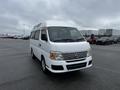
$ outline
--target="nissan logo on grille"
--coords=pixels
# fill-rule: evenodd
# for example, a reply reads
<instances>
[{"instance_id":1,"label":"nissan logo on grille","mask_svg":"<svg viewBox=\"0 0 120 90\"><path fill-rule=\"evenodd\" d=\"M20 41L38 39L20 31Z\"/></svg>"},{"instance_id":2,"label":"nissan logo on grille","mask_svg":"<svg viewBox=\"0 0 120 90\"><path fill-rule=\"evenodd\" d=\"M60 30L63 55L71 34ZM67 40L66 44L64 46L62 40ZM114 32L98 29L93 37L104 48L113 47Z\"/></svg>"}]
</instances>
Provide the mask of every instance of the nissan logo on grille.
<instances>
[{"instance_id":1,"label":"nissan logo on grille","mask_svg":"<svg viewBox=\"0 0 120 90\"><path fill-rule=\"evenodd\" d=\"M75 57L78 58L79 58L79 54L77 53L75 53Z\"/></svg>"}]
</instances>

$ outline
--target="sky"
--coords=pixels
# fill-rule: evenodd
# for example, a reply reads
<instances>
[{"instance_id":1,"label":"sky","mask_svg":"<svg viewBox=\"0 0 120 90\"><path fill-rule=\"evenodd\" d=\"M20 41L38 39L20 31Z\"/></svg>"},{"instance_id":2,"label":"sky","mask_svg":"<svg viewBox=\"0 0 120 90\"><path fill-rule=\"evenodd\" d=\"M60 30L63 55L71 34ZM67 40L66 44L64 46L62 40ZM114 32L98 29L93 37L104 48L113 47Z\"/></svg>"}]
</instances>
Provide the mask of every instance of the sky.
<instances>
[{"instance_id":1,"label":"sky","mask_svg":"<svg viewBox=\"0 0 120 90\"><path fill-rule=\"evenodd\" d=\"M48 20L54 20L52 19L61 20L70 20L74 22L78 25L82 27L99 28L111 28L120 29L120 0L0 0L0 33L11 33L22 34L24 31L24 29L26 33L30 32L31 28L35 25L41 22Z\"/></svg>"}]
</instances>

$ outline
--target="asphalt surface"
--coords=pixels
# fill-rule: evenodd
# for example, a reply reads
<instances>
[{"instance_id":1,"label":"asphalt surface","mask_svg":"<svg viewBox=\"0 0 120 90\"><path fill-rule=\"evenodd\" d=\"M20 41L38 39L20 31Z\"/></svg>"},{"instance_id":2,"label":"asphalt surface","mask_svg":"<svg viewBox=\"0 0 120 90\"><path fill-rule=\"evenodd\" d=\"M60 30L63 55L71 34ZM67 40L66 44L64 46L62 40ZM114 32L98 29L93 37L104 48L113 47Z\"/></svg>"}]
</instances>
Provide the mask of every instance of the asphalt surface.
<instances>
[{"instance_id":1,"label":"asphalt surface","mask_svg":"<svg viewBox=\"0 0 120 90\"><path fill-rule=\"evenodd\" d=\"M30 55L29 46L29 41L23 40L0 40L0 90L120 90L120 44L114 45L104 46L92 45L93 55L93 67L83 70L75 72L68 73L62 74L54 74L46 75L41 71L40 62L37 60L32 60Z\"/></svg>"}]
</instances>

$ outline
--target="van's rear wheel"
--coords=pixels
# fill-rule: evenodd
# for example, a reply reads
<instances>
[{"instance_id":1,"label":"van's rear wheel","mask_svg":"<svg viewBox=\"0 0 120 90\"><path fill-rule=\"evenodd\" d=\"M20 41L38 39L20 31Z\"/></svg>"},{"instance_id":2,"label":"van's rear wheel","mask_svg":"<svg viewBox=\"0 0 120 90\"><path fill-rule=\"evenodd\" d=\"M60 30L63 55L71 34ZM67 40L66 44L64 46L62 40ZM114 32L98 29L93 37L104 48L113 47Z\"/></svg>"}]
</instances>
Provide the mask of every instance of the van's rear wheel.
<instances>
[{"instance_id":1,"label":"van's rear wheel","mask_svg":"<svg viewBox=\"0 0 120 90\"><path fill-rule=\"evenodd\" d=\"M32 49L31 48L31 53L32 59L35 59L36 58Z\"/></svg>"},{"instance_id":2,"label":"van's rear wheel","mask_svg":"<svg viewBox=\"0 0 120 90\"><path fill-rule=\"evenodd\" d=\"M41 60L41 67L43 72L45 73L49 72L48 71L46 67L45 59L43 57Z\"/></svg>"}]
</instances>

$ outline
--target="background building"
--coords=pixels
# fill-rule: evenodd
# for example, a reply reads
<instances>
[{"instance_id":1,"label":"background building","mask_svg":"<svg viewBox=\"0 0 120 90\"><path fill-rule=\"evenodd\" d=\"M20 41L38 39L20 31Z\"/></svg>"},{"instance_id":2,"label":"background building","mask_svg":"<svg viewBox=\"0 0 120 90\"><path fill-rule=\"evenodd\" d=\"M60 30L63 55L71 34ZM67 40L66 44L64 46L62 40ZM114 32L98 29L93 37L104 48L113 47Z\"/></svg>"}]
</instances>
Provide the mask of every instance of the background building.
<instances>
[{"instance_id":1,"label":"background building","mask_svg":"<svg viewBox=\"0 0 120 90\"><path fill-rule=\"evenodd\" d=\"M98 35L98 30L80 30L81 33L86 36L90 36L91 34Z\"/></svg>"},{"instance_id":2,"label":"background building","mask_svg":"<svg viewBox=\"0 0 120 90\"><path fill-rule=\"evenodd\" d=\"M112 29L99 29L98 34L100 36L119 36L120 34L120 30Z\"/></svg>"},{"instance_id":3,"label":"background building","mask_svg":"<svg viewBox=\"0 0 120 90\"><path fill-rule=\"evenodd\" d=\"M90 36L91 34L98 35L98 29L94 28L82 27L77 28L79 29L81 33L85 36Z\"/></svg>"}]
</instances>

